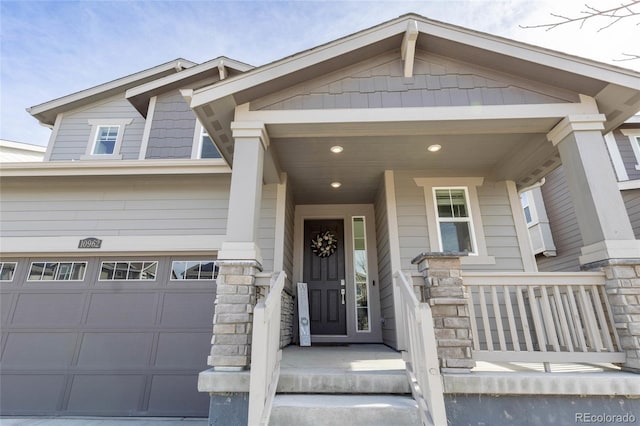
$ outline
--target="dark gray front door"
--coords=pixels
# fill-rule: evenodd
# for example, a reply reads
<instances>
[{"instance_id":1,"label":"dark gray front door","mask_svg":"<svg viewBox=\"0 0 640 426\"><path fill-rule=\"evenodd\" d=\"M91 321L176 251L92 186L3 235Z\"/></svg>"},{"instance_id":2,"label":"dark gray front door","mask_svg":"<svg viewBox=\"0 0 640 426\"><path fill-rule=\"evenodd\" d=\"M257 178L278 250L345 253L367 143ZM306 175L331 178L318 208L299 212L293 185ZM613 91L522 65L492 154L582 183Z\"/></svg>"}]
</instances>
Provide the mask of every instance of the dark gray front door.
<instances>
[{"instance_id":1,"label":"dark gray front door","mask_svg":"<svg viewBox=\"0 0 640 426\"><path fill-rule=\"evenodd\" d=\"M304 273L304 280L308 286L309 299L310 329L312 335L346 335L346 287L342 285L345 279L344 238L344 224L342 220L306 220L305 224ZM330 243L335 238L334 244Z\"/></svg>"}]
</instances>

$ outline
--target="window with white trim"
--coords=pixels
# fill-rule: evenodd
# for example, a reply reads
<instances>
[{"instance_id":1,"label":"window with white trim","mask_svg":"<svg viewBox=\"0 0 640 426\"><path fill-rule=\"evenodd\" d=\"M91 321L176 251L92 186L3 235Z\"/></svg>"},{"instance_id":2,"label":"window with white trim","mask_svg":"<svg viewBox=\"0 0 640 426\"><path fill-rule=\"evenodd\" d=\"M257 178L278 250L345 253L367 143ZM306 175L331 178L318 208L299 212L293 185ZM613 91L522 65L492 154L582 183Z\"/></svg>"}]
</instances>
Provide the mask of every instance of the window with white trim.
<instances>
[{"instance_id":1,"label":"window with white trim","mask_svg":"<svg viewBox=\"0 0 640 426\"><path fill-rule=\"evenodd\" d=\"M0 262L0 281L7 282L12 281L17 267L17 262Z\"/></svg>"},{"instance_id":2,"label":"window with white trim","mask_svg":"<svg viewBox=\"0 0 640 426\"><path fill-rule=\"evenodd\" d=\"M99 281L127 280L128 281L151 281L155 280L157 275L158 261L103 261L101 264L101 268L99 277Z\"/></svg>"},{"instance_id":3,"label":"window with white trim","mask_svg":"<svg viewBox=\"0 0 640 426\"><path fill-rule=\"evenodd\" d=\"M530 225L534 223L534 219L533 215L534 213L531 206L528 194L529 193L525 192L520 194L520 199L526 221L528 225Z\"/></svg>"},{"instance_id":4,"label":"window with white trim","mask_svg":"<svg viewBox=\"0 0 640 426\"><path fill-rule=\"evenodd\" d=\"M438 225L439 251L450 252L462 252L477 253L471 215L470 214L467 189L466 187L434 187L433 191L434 203L436 207L436 218Z\"/></svg>"},{"instance_id":5,"label":"window with white trim","mask_svg":"<svg viewBox=\"0 0 640 426\"><path fill-rule=\"evenodd\" d=\"M87 147L86 154L80 159L123 159L120 153L126 126L132 123L133 119L92 119L87 121L91 128L90 136Z\"/></svg>"},{"instance_id":6,"label":"window with white trim","mask_svg":"<svg viewBox=\"0 0 640 426\"><path fill-rule=\"evenodd\" d=\"M199 121L197 121L194 136L194 148L192 151L192 158L197 159L218 158L222 158L222 157L209 134Z\"/></svg>"},{"instance_id":7,"label":"window with white trim","mask_svg":"<svg viewBox=\"0 0 640 426\"><path fill-rule=\"evenodd\" d=\"M87 262L32 262L30 268L27 280L30 281L83 281L87 267Z\"/></svg>"},{"instance_id":8,"label":"window with white trim","mask_svg":"<svg viewBox=\"0 0 640 426\"><path fill-rule=\"evenodd\" d=\"M621 133L629 138L630 144L636 159L636 163L635 168L636 170L640 170L640 129L621 129Z\"/></svg>"},{"instance_id":9,"label":"window with white trim","mask_svg":"<svg viewBox=\"0 0 640 426\"><path fill-rule=\"evenodd\" d=\"M218 268L214 259L209 259L207 260L196 260L174 261L172 263L170 280L212 280L217 278Z\"/></svg>"}]
</instances>

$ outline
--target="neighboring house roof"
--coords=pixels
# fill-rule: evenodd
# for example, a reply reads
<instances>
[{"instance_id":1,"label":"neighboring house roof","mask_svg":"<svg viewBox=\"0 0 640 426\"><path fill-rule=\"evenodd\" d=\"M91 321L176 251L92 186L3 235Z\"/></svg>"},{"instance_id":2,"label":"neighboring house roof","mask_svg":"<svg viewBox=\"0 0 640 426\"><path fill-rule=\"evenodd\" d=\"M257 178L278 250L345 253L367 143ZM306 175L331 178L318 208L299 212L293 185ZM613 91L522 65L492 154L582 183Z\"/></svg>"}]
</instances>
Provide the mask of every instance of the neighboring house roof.
<instances>
[{"instance_id":1,"label":"neighboring house roof","mask_svg":"<svg viewBox=\"0 0 640 426\"><path fill-rule=\"evenodd\" d=\"M260 67L193 92L191 105L210 135L218 136L216 142L227 162L231 160L233 141L228 121L219 118L232 116L228 110L253 100L389 51L399 50L414 27L415 48L422 51L510 74L536 82L547 84L596 99L600 112L608 116L605 125L607 131L617 127L640 108L640 73L630 70L538 47L453 25L432 20L416 14L408 14L376 26Z\"/></svg>"},{"instance_id":2,"label":"neighboring house roof","mask_svg":"<svg viewBox=\"0 0 640 426\"><path fill-rule=\"evenodd\" d=\"M151 81L135 87L128 89L125 96L141 115L146 116L150 98L168 91L186 87L199 88L213 84L217 81L243 73L254 68L253 66L222 56L221 56L177 73Z\"/></svg>"},{"instance_id":3,"label":"neighboring house roof","mask_svg":"<svg viewBox=\"0 0 640 426\"><path fill-rule=\"evenodd\" d=\"M53 125L58 114L73 109L84 106L97 101L108 98L125 91L130 88L170 75L195 66L196 64L190 61L180 58L109 82L28 108L27 111L45 125Z\"/></svg>"},{"instance_id":4,"label":"neighboring house roof","mask_svg":"<svg viewBox=\"0 0 640 426\"><path fill-rule=\"evenodd\" d=\"M35 162L42 161L47 147L24 143L5 140L0 140L0 163L15 162Z\"/></svg>"}]
</instances>

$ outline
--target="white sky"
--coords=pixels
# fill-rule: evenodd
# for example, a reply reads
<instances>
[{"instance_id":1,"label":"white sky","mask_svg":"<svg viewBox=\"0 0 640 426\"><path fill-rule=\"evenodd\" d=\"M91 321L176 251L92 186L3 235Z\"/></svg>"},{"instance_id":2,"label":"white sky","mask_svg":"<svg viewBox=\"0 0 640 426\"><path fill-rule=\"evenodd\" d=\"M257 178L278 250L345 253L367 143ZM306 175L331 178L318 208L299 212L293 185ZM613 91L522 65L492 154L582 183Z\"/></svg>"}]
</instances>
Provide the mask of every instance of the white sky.
<instances>
[{"instance_id":1,"label":"white sky","mask_svg":"<svg viewBox=\"0 0 640 426\"><path fill-rule=\"evenodd\" d=\"M578 24L566 25L548 32L543 29L523 29L518 26L554 22L549 13L578 15L586 2L604 9L628 0L555 0L377 1L166 1L144 0L114 1L26 1L0 0L0 139L43 145L47 143L50 132L26 112L25 108L134 73L180 57L199 63L222 55L258 66L375 25L412 11L429 18L640 71L640 60L619 62L613 60L623 58L622 53L640 54L640 19L635 17L598 32L609 21L605 19L588 21L581 30ZM633 7L640 12L640 3Z\"/></svg>"}]
</instances>

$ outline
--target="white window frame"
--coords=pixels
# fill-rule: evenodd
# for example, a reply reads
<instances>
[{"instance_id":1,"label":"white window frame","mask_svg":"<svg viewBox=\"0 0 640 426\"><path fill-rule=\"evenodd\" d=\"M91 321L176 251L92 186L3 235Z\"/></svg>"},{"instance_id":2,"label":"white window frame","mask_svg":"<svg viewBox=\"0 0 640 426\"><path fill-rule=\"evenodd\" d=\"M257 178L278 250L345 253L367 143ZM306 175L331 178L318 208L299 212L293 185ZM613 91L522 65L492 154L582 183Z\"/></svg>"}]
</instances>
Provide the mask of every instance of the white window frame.
<instances>
[{"instance_id":1,"label":"white window frame","mask_svg":"<svg viewBox=\"0 0 640 426\"><path fill-rule=\"evenodd\" d=\"M91 119L87 121L91 128L90 134L85 155L81 157L81 160L99 160L122 159L122 156L120 152L122 144L126 126L132 123L134 119L130 118L131 119ZM112 154L94 154L100 129L105 127L118 127L118 132L113 152Z\"/></svg>"},{"instance_id":2,"label":"white window frame","mask_svg":"<svg viewBox=\"0 0 640 426\"><path fill-rule=\"evenodd\" d=\"M530 227L538 223L539 223L536 207L535 203L529 190L520 194L520 201L523 212L527 226ZM531 220L529 221L526 220L526 215L524 212L527 207L529 209L529 213Z\"/></svg>"},{"instance_id":3,"label":"white window frame","mask_svg":"<svg viewBox=\"0 0 640 426\"><path fill-rule=\"evenodd\" d=\"M18 266L18 262L4 261L0 261L0 278L3 274L1 273L4 268L6 264L13 264L13 274L11 275L11 279L7 280L0 279L0 282L12 282L16 274L17 266Z\"/></svg>"},{"instance_id":4,"label":"white window frame","mask_svg":"<svg viewBox=\"0 0 640 426\"><path fill-rule=\"evenodd\" d=\"M41 281L49 282L53 281L60 282L81 282L85 280L88 264L88 262L84 261L48 261L44 260L42 261L35 261L31 262L28 273L26 278L27 282L43 282ZM62 262L63 264L72 263L72 272L75 264L84 264L84 268L80 279L56 279L59 275L59 266ZM53 279L43 279L44 273L44 268L41 274L39 279L31 279L32 271L33 267L35 263L42 264L58 264L55 275Z\"/></svg>"},{"instance_id":5,"label":"white window frame","mask_svg":"<svg viewBox=\"0 0 640 426\"><path fill-rule=\"evenodd\" d=\"M133 281L138 282L152 282L157 281L158 277L159 269L159 261L155 260L104 260L106 261L101 261L99 270L98 271L98 281L103 282L111 282L116 281L121 282L125 281L129 282ZM112 263L116 264L121 263L128 263L127 272L127 277L131 269L131 263L143 263L143 270L145 263L151 263L156 265L155 275L153 279L146 279L140 278L136 279L124 278L115 278L115 268L112 279L103 279L101 276L104 263Z\"/></svg>"},{"instance_id":6,"label":"white window frame","mask_svg":"<svg viewBox=\"0 0 640 426\"><path fill-rule=\"evenodd\" d=\"M369 247L367 237L367 223L365 215L355 215L351 217L352 238L353 254L353 287L354 295L353 302L356 333L372 333L371 300L371 294L369 282L370 282L370 272L368 259L369 253ZM354 223L355 219L362 219L363 223L365 260L367 264L366 268L367 278L365 282L366 287L367 307L367 318L368 330L358 330L358 317L357 290L358 283L357 280L357 268L355 264L355 245L356 239Z\"/></svg>"},{"instance_id":7,"label":"white window frame","mask_svg":"<svg viewBox=\"0 0 640 426\"><path fill-rule=\"evenodd\" d=\"M484 181L484 177L439 177L437 178L414 178L414 181L418 186L423 188L424 193L430 251L441 250L442 245L440 236L439 225L437 218L437 209L434 197L434 188L465 188L470 212L470 219L472 238L474 239L475 251L467 256L461 258L461 264L495 264L495 257L488 255L485 237L477 191L477 187L482 185Z\"/></svg>"},{"instance_id":8,"label":"white window frame","mask_svg":"<svg viewBox=\"0 0 640 426\"><path fill-rule=\"evenodd\" d=\"M217 259L212 258L208 259L180 259L172 260L170 268L169 277L170 281L180 281L178 282L187 281L205 281L216 280L218 274L217 270L218 268L217 263ZM202 264L210 263L214 263L214 267L213 276L211 279L206 278L200 278L200 270L199 272L199 276L197 279L175 278L173 276L174 264L177 262L188 262L199 263L201 268Z\"/></svg>"},{"instance_id":9,"label":"white window frame","mask_svg":"<svg viewBox=\"0 0 640 426\"><path fill-rule=\"evenodd\" d=\"M478 247L476 242L476 238L473 225L473 218L470 209L469 192L467 186L434 186L432 189L432 194L436 219L437 223L438 243L439 251L444 251L442 238L441 223L468 223L472 246L472 251L468 254L474 256L478 255ZM437 199L436 192L439 190L446 190L450 191L455 190L463 190L465 198L465 202L468 210L468 216L459 218L455 217L449 218L443 218L439 217L437 205Z\"/></svg>"},{"instance_id":10,"label":"white window frame","mask_svg":"<svg viewBox=\"0 0 640 426\"><path fill-rule=\"evenodd\" d=\"M196 120L192 148L191 159L202 159L203 138L206 133L211 139L211 137L206 130L198 120ZM221 157L219 158L209 158L206 160L219 160L223 158ZM215 148L219 151L218 147Z\"/></svg>"},{"instance_id":11,"label":"white window frame","mask_svg":"<svg viewBox=\"0 0 640 426\"><path fill-rule=\"evenodd\" d=\"M621 129L621 133L629 138L630 143L636 159L636 163L635 168L636 170L640 170L640 129Z\"/></svg>"}]
</instances>

